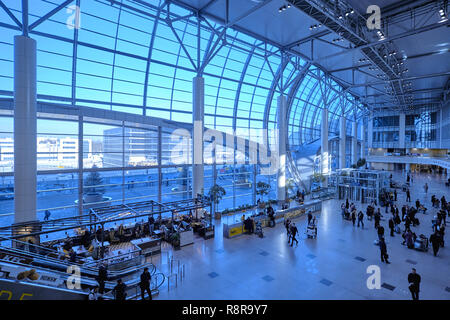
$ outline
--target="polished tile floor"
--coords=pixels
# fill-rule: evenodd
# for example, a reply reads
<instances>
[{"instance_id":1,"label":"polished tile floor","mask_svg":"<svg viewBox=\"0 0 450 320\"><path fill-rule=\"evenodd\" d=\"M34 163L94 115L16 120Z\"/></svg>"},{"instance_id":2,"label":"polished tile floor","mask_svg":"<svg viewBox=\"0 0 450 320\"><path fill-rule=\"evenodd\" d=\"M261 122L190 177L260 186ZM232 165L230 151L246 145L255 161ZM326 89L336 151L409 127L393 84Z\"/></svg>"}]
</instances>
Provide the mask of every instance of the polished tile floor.
<instances>
[{"instance_id":1,"label":"polished tile floor","mask_svg":"<svg viewBox=\"0 0 450 320\"><path fill-rule=\"evenodd\" d=\"M448 246L440 249L437 258L433 256L431 248L427 253L409 249L401 245L402 239L400 234L390 238L386 218L381 222L386 231L386 238L391 264L387 265L380 262L379 248L373 244L377 237L373 221L365 221L365 229L353 227L351 222L342 220L339 209L340 200L328 200L323 203L322 213L317 215L318 221L318 239L307 239L305 233L306 227L305 216L295 220L300 232L298 248L288 246L284 227L280 223L274 228L265 228L263 239L253 235L246 235L233 239L223 239L221 223L217 222L216 238L208 240L198 240L192 245L184 247L178 251L172 251L170 247L164 246L162 255L153 259L155 263L164 273L169 273L167 261L168 257L173 256L175 273L178 261L185 266L185 278L178 281L176 285L173 276L170 282L170 289L165 285L156 299L217 299L221 300L242 299L411 299L408 287L407 276L413 266L422 277L420 299L450 299L450 254ZM429 208L427 215L418 214L421 224L414 230L418 236L422 233L428 236L432 233L431 220L436 210L431 208L430 199L432 193L440 197L444 194L450 200L450 189L445 186L441 176L415 174L411 194L413 202L418 198ZM368 289L366 283L369 276L366 271L369 265L378 265L381 270L381 289ZM400 210L407 197L400 190L397 204ZM394 180L404 183L405 178L401 173L394 173ZM429 186L428 196L424 195L423 186L426 181ZM357 209L361 209L361 204L357 203ZM366 203L362 207L365 213Z\"/></svg>"}]
</instances>

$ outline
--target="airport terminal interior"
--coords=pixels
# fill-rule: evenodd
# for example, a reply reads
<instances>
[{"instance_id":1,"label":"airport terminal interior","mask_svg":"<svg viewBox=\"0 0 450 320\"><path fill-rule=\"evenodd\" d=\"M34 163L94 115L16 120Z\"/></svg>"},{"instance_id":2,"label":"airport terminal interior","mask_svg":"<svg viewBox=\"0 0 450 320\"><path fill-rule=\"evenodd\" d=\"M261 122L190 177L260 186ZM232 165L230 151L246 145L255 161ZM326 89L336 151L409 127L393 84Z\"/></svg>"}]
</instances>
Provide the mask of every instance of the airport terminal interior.
<instances>
[{"instance_id":1,"label":"airport terminal interior","mask_svg":"<svg viewBox=\"0 0 450 320\"><path fill-rule=\"evenodd\" d=\"M450 216L450 1L334 0L0 0L0 300L450 300L450 255L445 226Z\"/></svg>"}]
</instances>

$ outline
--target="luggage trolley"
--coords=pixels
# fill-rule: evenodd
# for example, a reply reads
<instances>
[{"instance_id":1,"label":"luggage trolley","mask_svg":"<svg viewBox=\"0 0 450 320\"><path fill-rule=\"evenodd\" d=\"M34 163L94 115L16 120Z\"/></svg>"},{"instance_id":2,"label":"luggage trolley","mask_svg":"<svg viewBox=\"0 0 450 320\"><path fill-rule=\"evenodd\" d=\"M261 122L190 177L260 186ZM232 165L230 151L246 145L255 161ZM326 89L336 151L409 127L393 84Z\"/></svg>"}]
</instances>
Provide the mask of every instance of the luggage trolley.
<instances>
[{"instance_id":1,"label":"luggage trolley","mask_svg":"<svg viewBox=\"0 0 450 320\"><path fill-rule=\"evenodd\" d=\"M416 240L414 244L414 248L419 251L427 252L429 247L428 240L422 233Z\"/></svg>"},{"instance_id":2,"label":"luggage trolley","mask_svg":"<svg viewBox=\"0 0 450 320\"><path fill-rule=\"evenodd\" d=\"M317 226L315 224L311 224L309 225L308 226L306 232L308 238L314 238L314 240L317 236Z\"/></svg>"},{"instance_id":3,"label":"luggage trolley","mask_svg":"<svg viewBox=\"0 0 450 320\"><path fill-rule=\"evenodd\" d=\"M310 222L306 230L306 234L308 238L317 238L317 222L315 218L315 216Z\"/></svg>"}]
</instances>

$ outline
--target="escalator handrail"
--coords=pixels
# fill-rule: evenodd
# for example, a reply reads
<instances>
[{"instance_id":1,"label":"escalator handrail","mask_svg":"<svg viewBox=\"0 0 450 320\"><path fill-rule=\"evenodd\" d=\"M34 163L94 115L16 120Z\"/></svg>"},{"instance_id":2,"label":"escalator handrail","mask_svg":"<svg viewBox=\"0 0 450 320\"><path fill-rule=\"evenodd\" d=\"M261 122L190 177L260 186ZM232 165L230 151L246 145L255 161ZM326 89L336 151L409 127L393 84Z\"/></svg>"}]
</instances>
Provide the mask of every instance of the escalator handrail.
<instances>
[{"instance_id":1,"label":"escalator handrail","mask_svg":"<svg viewBox=\"0 0 450 320\"><path fill-rule=\"evenodd\" d=\"M27 256L32 256L37 263L39 260L44 261L49 263L53 263L62 266L71 266L75 265L79 267L85 273L91 273L95 277L98 273L98 268L87 267L76 263L71 263L67 261L59 260L39 255L39 254L26 251L18 250L14 248L0 246L0 249L11 252L16 253ZM123 270L108 270L109 277L114 278L119 276L124 273L133 272L129 270L133 268L138 270L142 265L138 267L134 266L134 267L127 268ZM152 270L156 270L156 266L152 263L145 265L153 266Z\"/></svg>"}]
</instances>

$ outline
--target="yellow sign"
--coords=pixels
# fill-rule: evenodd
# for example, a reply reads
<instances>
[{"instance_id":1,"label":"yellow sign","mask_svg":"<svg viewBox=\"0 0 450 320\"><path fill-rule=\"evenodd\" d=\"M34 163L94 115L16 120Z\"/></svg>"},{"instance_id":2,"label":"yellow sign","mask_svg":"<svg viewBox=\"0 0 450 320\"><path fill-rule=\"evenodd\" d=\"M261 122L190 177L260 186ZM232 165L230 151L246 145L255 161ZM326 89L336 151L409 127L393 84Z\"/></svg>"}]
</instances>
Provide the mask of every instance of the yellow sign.
<instances>
[{"instance_id":1,"label":"yellow sign","mask_svg":"<svg viewBox=\"0 0 450 320\"><path fill-rule=\"evenodd\" d=\"M228 232L229 232L229 237L235 236L243 233L243 227L241 226L237 227L230 228Z\"/></svg>"}]
</instances>

